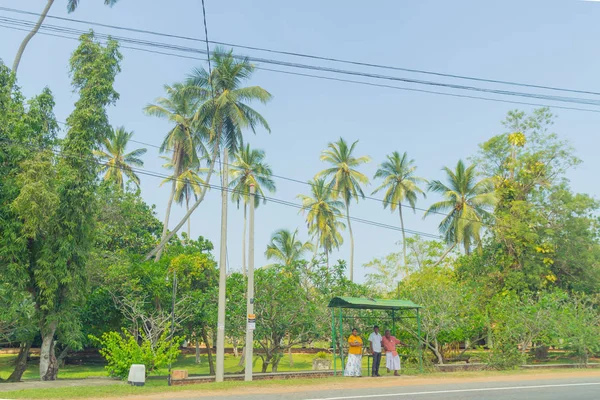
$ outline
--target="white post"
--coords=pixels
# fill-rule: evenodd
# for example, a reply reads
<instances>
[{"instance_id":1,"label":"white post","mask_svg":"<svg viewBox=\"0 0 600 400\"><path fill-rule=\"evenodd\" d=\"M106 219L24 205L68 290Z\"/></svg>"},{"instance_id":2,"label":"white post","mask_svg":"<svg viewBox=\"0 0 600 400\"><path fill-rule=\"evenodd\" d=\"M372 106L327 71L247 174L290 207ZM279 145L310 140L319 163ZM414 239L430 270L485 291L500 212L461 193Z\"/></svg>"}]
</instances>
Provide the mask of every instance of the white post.
<instances>
[{"instance_id":1,"label":"white post","mask_svg":"<svg viewBox=\"0 0 600 400\"><path fill-rule=\"evenodd\" d=\"M220 271L219 282L218 307L217 342L216 357L216 382L223 382L224 378L224 352L225 330L226 287L226 283L227 231L227 223L228 187L228 148L225 147L223 160L222 195L221 237L219 267Z\"/></svg>"},{"instance_id":2,"label":"white post","mask_svg":"<svg viewBox=\"0 0 600 400\"><path fill-rule=\"evenodd\" d=\"M246 347L246 352L245 381L252 381L253 353L253 332L254 326L250 325L251 319L255 321L254 310L254 227L255 205L255 188L254 184L250 184L250 200L249 227L248 266L247 277L248 281L247 292L247 316Z\"/></svg>"}]
</instances>

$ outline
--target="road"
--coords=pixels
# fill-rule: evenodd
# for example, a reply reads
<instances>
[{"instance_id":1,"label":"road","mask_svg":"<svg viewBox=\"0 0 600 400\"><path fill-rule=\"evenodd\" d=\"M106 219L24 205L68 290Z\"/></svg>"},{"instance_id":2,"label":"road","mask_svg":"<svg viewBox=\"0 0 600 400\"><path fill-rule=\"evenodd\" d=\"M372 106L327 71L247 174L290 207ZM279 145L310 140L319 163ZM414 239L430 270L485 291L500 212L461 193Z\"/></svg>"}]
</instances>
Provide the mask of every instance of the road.
<instances>
[{"instance_id":1,"label":"road","mask_svg":"<svg viewBox=\"0 0 600 400\"><path fill-rule=\"evenodd\" d=\"M240 400L365 400L371 399L382 400L465 400L485 399L490 400L561 400L566 399L589 400L600 400L600 376L577 377L573 376L560 378L545 378L525 381L516 377L512 379L504 379L500 381L478 382L458 382L423 385L408 385L400 379L397 385L393 384L379 387L373 378L358 378L364 380L367 387L346 389L342 388L332 389L311 387L297 387L293 391L262 393L240 394L225 393L215 396L206 396L188 397L178 396L172 398L179 400L185 399L194 400L221 400L225 399ZM387 381L394 378L383 378Z\"/></svg>"}]
</instances>

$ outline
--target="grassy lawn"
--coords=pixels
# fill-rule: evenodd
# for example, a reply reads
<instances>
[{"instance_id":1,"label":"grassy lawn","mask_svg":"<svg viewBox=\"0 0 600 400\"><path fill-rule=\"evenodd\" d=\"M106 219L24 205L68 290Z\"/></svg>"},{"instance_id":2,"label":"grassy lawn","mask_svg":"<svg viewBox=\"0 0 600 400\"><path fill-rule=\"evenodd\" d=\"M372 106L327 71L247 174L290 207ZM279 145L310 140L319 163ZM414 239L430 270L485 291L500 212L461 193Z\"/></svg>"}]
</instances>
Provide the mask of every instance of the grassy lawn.
<instances>
[{"instance_id":1,"label":"grassy lawn","mask_svg":"<svg viewBox=\"0 0 600 400\"><path fill-rule=\"evenodd\" d=\"M59 378L64 379L75 379L97 377L108 377L107 373L102 365L67 365L59 370ZM195 355L180 355L177 362L172 367L176 369L186 369L190 375L209 375L209 370L208 359L206 355L201 356L201 364L195 364ZM278 370L281 372L311 370L312 366L313 354L293 354L293 368L290 364L289 357L286 355L280 362ZM12 362L17 357L14 355L0 355L0 378L7 378L13 370ZM232 355L225 355L225 373L232 373L240 372L243 367L238 366L239 360ZM29 363L23 379L39 379L38 362L36 358ZM253 371L261 373L262 361L260 357L255 357ZM158 370L155 375L161 375L165 376L169 373L167 369ZM338 368L341 365L338 359ZM269 365L268 371L272 370ZM365 369L366 367L366 357L365 359Z\"/></svg>"},{"instance_id":2,"label":"grassy lawn","mask_svg":"<svg viewBox=\"0 0 600 400\"><path fill-rule=\"evenodd\" d=\"M279 387L321 385L340 383L349 378L338 377L313 379L273 380L247 382L229 382L191 385L168 387L165 380L149 380L144 387L132 387L124 383L106 386L70 387L46 389L30 389L0 393L1 397L13 399L80 399L93 397L100 398L124 398L130 395L140 396L161 393L170 393L174 392L200 390L204 392L221 392L241 388ZM421 375L425 378L448 380L466 378L474 379L479 378L492 378L500 376L520 376L558 373L563 374L573 373L577 374L578 370L550 369L542 371L521 371L517 370L505 371L476 371L470 372L464 371L453 373L432 373Z\"/></svg>"}]
</instances>

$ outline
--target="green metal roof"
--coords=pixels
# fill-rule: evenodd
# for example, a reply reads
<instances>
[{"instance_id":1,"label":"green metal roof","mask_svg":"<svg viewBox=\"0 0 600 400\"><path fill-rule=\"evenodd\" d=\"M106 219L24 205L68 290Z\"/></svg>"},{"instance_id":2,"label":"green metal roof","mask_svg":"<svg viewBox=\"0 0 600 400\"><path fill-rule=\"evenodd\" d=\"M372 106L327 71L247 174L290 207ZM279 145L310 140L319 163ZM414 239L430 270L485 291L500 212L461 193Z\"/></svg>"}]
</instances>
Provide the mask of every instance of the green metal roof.
<instances>
[{"instance_id":1,"label":"green metal roof","mask_svg":"<svg viewBox=\"0 0 600 400\"><path fill-rule=\"evenodd\" d=\"M412 309L422 308L422 306L416 304L411 301L407 300L379 299L346 297L335 297L329 303L328 307L333 308L369 309L391 310Z\"/></svg>"}]
</instances>

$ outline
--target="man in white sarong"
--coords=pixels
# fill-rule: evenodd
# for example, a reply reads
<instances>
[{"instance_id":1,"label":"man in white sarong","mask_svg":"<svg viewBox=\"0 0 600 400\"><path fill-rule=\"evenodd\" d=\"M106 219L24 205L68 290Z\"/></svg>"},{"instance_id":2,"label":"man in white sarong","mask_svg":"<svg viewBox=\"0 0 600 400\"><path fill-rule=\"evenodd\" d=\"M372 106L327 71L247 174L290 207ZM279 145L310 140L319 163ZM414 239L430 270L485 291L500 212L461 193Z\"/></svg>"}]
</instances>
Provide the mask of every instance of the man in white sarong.
<instances>
[{"instance_id":1,"label":"man in white sarong","mask_svg":"<svg viewBox=\"0 0 600 400\"><path fill-rule=\"evenodd\" d=\"M386 353L386 368L390 371L394 371L394 376L399 376L398 372L401 368L400 359L395 347L399 344L407 346L395 337L390 335L390 330L386 330L382 342L383 347Z\"/></svg>"}]
</instances>

